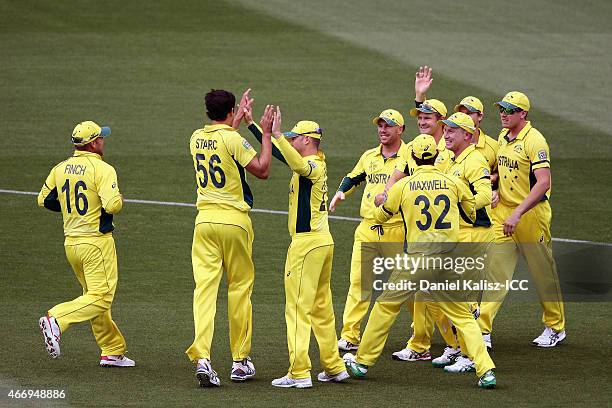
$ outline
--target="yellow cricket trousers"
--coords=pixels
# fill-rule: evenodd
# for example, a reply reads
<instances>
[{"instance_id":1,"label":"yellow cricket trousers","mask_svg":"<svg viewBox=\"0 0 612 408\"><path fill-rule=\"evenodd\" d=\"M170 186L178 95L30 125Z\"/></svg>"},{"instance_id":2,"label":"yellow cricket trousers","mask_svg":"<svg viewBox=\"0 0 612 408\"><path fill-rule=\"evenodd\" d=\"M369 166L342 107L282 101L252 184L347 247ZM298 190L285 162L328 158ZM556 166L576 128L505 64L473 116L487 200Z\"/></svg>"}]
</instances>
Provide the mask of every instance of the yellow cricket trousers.
<instances>
[{"instance_id":1,"label":"yellow cricket trousers","mask_svg":"<svg viewBox=\"0 0 612 408\"><path fill-rule=\"evenodd\" d=\"M432 291L431 295L443 314L453 322L459 336L463 338L465 345L462 352L475 362L477 375L481 376L487 371L495 367L484 344L480 330L471 312L468 302L449 302L449 295L439 291ZM404 301L385 301L385 291L376 301L370 315L356 358L357 362L369 366L374 365L382 352L392 326L401 309L403 303L408 300L411 293L405 292ZM411 280L427 279L426 275L412 276ZM389 281L394 281L392 276ZM396 297L391 294L391 298Z\"/></svg>"},{"instance_id":2,"label":"yellow cricket trousers","mask_svg":"<svg viewBox=\"0 0 612 408\"><path fill-rule=\"evenodd\" d=\"M565 325L564 308L555 262L552 253L552 239L550 229L552 214L549 201L542 201L522 216L513 235L509 237L503 235L503 222L514 212L514 207L507 206L501 203L493 210L494 226L496 240L495 249L495 257L491 261L491 280L503 282L512 279L517 262L519 252L523 255L528 265L533 282L538 292L543 313L542 320L545 325L557 331L563 330ZM488 333L492 331L493 321L508 291L503 290L485 294L481 308L480 323L483 332Z\"/></svg>"},{"instance_id":3,"label":"yellow cricket trousers","mask_svg":"<svg viewBox=\"0 0 612 408\"><path fill-rule=\"evenodd\" d=\"M414 300L408 301L408 308L412 316L412 326L413 332L407 343L407 347L419 353L429 350L431 346L431 341L435 328L436 324L446 344L454 348L458 348L458 342L451 323L443 313L441 309L430 294L419 290L415 295Z\"/></svg>"},{"instance_id":4,"label":"yellow cricket trousers","mask_svg":"<svg viewBox=\"0 0 612 408\"><path fill-rule=\"evenodd\" d=\"M289 359L288 377L297 379L310 377L311 363L308 353L311 334L311 327L319 346L321 365L327 374L334 375L346 369L338 351L334 314L330 284L332 269L334 242L329 232L322 233L312 232L310 233L299 233L294 236L288 250L285 268L285 294L286 298L285 313Z\"/></svg>"},{"instance_id":5,"label":"yellow cricket trousers","mask_svg":"<svg viewBox=\"0 0 612 408\"><path fill-rule=\"evenodd\" d=\"M251 348L252 326L252 311L251 296L254 279L254 266L252 260L253 231L251 221L247 213L239 211L208 211L204 214L199 215L195 225L192 248L192 262L195 285L193 304L195 335L194 341L186 352L192 362L202 358L210 359L218 290L223 271L225 271L228 284L228 311L230 346L233 361L239 361L249 356Z\"/></svg>"},{"instance_id":6,"label":"yellow cricket trousers","mask_svg":"<svg viewBox=\"0 0 612 408\"><path fill-rule=\"evenodd\" d=\"M126 343L124 338L111 316L111 306L117 286L118 272L115 244L111 233L98 237L66 237L64 245L67 258L77 278L83 289L83 294L75 299L55 306L48 311L49 315L55 317L62 334L74 324L90 320L91 327L102 356L125 354L126 349Z\"/></svg>"},{"instance_id":7,"label":"yellow cricket trousers","mask_svg":"<svg viewBox=\"0 0 612 408\"><path fill-rule=\"evenodd\" d=\"M415 297L415 301L409 303L409 308L413 317L413 333L407 344L407 347L418 352L423 352L427 350L431 347L431 341L435 327L434 322L438 327L441 335L447 345L456 348L460 345L461 339L456 336L452 328L453 324L437 304L430 295L423 292L418 292ZM464 243L478 243L478 247L470 248L473 256L478 256L490 253L491 247L495 237L493 228L475 227L459 228L459 242ZM474 310L478 305L472 302L470 304L470 310ZM489 256L487 256L486 270L489 268ZM482 278L486 278L487 271L484 271ZM481 325L480 318L476 321Z\"/></svg>"},{"instance_id":8,"label":"yellow cricket trousers","mask_svg":"<svg viewBox=\"0 0 612 408\"><path fill-rule=\"evenodd\" d=\"M341 334L341 338L358 345L360 341L361 324L369 308L372 286L368 283L362 284L362 262L365 264L369 263L371 270L372 260L376 257L385 256L385 250L372 245L362 245L366 243L404 243L405 233L403 224L383 225L377 224L370 220L363 219L355 231L351 262L350 284L343 315L343 326Z\"/></svg>"}]
</instances>

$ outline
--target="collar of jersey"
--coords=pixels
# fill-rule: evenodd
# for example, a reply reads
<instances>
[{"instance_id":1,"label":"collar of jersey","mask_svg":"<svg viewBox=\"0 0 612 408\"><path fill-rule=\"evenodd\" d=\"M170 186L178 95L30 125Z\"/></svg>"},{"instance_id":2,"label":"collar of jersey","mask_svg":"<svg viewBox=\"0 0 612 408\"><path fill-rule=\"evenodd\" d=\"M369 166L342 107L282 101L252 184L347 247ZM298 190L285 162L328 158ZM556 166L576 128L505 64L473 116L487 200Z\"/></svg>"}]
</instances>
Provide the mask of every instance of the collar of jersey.
<instances>
[{"instance_id":1,"label":"collar of jersey","mask_svg":"<svg viewBox=\"0 0 612 408\"><path fill-rule=\"evenodd\" d=\"M87 151L77 150L75 150L73 156L73 157L88 156L93 156L99 159L101 159L101 157L99 154Z\"/></svg>"},{"instance_id":2,"label":"collar of jersey","mask_svg":"<svg viewBox=\"0 0 612 408\"><path fill-rule=\"evenodd\" d=\"M391 156L385 157L384 156L382 153L382 144L379 144L377 155L379 155L385 159L396 158L398 157L400 151L405 144L402 139L401 142L400 147L399 147L397 152Z\"/></svg>"},{"instance_id":3,"label":"collar of jersey","mask_svg":"<svg viewBox=\"0 0 612 408\"><path fill-rule=\"evenodd\" d=\"M478 128L479 132L479 138L478 142L475 146L479 148L483 148L485 146L486 142L486 135L482 129L480 128Z\"/></svg>"},{"instance_id":4,"label":"collar of jersey","mask_svg":"<svg viewBox=\"0 0 612 408\"><path fill-rule=\"evenodd\" d=\"M476 146L474 144L470 144L459 156L454 156L452 159L454 162L459 163L463 161L471 152L475 150Z\"/></svg>"},{"instance_id":5,"label":"collar of jersey","mask_svg":"<svg viewBox=\"0 0 612 408\"><path fill-rule=\"evenodd\" d=\"M204 132L210 132L222 129L234 130L231 126L224 124L206 124L204 128Z\"/></svg>"},{"instance_id":6,"label":"collar of jersey","mask_svg":"<svg viewBox=\"0 0 612 408\"><path fill-rule=\"evenodd\" d=\"M510 143L517 140L521 140L525 138L526 134L528 133L532 126L531 127L530 121L527 121L526 124L514 140L510 141L508 140L507 136L509 131L507 130L504 135L505 140Z\"/></svg>"},{"instance_id":7,"label":"collar of jersey","mask_svg":"<svg viewBox=\"0 0 612 408\"><path fill-rule=\"evenodd\" d=\"M439 141L438 140L437 148L439 152L446 150L445 141L444 137L441 137Z\"/></svg>"}]
</instances>

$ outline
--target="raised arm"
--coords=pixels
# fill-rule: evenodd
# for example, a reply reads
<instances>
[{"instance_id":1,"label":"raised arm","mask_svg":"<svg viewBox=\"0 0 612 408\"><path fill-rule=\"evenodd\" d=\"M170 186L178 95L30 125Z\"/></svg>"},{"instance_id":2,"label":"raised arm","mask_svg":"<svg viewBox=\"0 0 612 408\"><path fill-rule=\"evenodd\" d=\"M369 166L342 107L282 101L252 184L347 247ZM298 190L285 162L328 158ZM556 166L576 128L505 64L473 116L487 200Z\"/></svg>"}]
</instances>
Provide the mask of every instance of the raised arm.
<instances>
[{"instance_id":1,"label":"raised arm","mask_svg":"<svg viewBox=\"0 0 612 408\"><path fill-rule=\"evenodd\" d=\"M419 67L416 73L415 78L415 101L419 104L426 100L426 93L429 89L431 85L433 80L432 75L432 70L429 66Z\"/></svg>"},{"instance_id":2,"label":"raised arm","mask_svg":"<svg viewBox=\"0 0 612 408\"><path fill-rule=\"evenodd\" d=\"M280 131L282 122L282 116L279 106L274 114L272 129L272 133L275 139L277 145L288 166L295 172L302 176L307 177L311 176L313 169L312 165L302 157L300 153L288 142Z\"/></svg>"},{"instance_id":3,"label":"raised arm","mask_svg":"<svg viewBox=\"0 0 612 408\"><path fill-rule=\"evenodd\" d=\"M255 157L244 167L248 172L261 179L265 179L268 178L271 161L271 134L273 114L273 105L267 105L264 111L264 114L261 121L261 126L263 131L263 135L261 143L262 146L260 155Z\"/></svg>"},{"instance_id":4,"label":"raised arm","mask_svg":"<svg viewBox=\"0 0 612 408\"><path fill-rule=\"evenodd\" d=\"M249 87L243 94L240 101L236 111L233 119L232 128L239 131L240 124L245 116L245 109L252 104L254 100L250 97L250 93L251 89Z\"/></svg>"},{"instance_id":5,"label":"raised arm","mask_svg":"<svg viewBox=\"0 0 612 408\"><path fill-rule=\"evenodd\" d=\"M252 120L249 122L247 121L249 130L254 136L259 143L261 143L263 134L259 126L257 126ZM272 141L272 156L283 163L287 165L287 163L284 157L279 149L275 138ZM246 119L246 114L245 117Z\"/></svg>"}]
</instances>

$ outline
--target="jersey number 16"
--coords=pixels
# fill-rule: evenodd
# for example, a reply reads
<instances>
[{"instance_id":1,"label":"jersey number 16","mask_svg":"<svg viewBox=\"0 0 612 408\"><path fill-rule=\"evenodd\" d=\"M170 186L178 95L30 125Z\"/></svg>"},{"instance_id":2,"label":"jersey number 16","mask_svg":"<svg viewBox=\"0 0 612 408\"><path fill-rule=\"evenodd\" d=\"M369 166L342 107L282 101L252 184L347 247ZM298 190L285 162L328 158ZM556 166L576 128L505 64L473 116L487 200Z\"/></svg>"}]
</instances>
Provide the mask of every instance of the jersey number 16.
<instances>
[{"instance_id":1,"label":"jersey number 16","mask_svg":"<svg viewBox=\"0 0 612 408\"><path fill-rule=\"evenodd\" d=\"M74 201L77 213L82 216L86 214L88 209L88 202L87 197L84 192L79 190L87 190L86 182L80 180L75 183L74 190ZM70 187L69 179L66 179L61 191L65 193L66 209L68 213L72 212L70 192L71 188Z\"/></svg>"}]
</instances>

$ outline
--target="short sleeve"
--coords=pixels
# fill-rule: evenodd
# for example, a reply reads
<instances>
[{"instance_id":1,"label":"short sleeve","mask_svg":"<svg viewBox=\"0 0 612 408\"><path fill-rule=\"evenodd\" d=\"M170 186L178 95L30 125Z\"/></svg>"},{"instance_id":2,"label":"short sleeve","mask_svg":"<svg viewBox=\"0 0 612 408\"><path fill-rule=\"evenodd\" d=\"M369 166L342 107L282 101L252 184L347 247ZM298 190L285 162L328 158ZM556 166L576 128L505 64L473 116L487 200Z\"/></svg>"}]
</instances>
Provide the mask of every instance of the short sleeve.
<instances>
[{"instance_id":1,"label":"short sleeve","mask_svg":"<svg viewBox=\"0 0 612 408\"><path fill-rule=\"evenodd\" d=\"M544 137L541 134L537 133L529 138L525 146L526 148L526 153L531 163L532 170L540 168L550 168L550 156L549 147Z\"/></svg>"},{"instance_id":2,"label":"short sleeve","mask_svg":"<svg viewBox=\"0 0 612 408\"><path fill-rule=\"evenodd\" d=\"M247 140L242 137L236 132L228 132L224 134L226 135L225 140L228 150L232 156L242 167L246 167L250 162L257 154L255 150Z\"/></svg>"},{"instance_id":3,"label":"short sleeve","mask_svg":"<svg viewBox=\"0 0 612 408\"><path fill-rule=\"evenodd\" d=\"M98 188L98 192L101 202L103 208L107 209L112 201L113 202L120 197L120 193L115 169L107 164L98 168L96 172L97 179L96 181Z\"/></svg>"}]
</instances>

